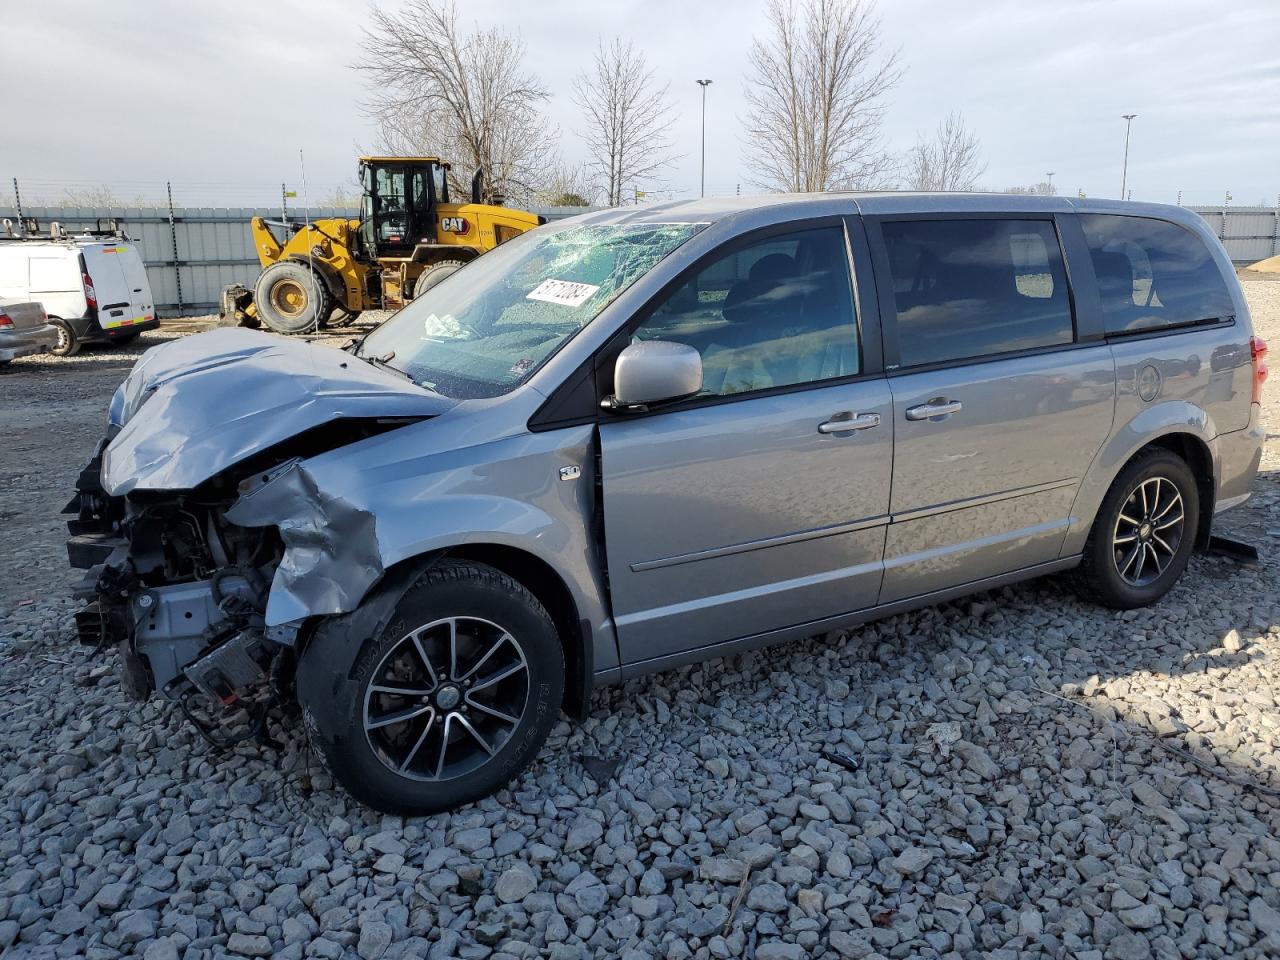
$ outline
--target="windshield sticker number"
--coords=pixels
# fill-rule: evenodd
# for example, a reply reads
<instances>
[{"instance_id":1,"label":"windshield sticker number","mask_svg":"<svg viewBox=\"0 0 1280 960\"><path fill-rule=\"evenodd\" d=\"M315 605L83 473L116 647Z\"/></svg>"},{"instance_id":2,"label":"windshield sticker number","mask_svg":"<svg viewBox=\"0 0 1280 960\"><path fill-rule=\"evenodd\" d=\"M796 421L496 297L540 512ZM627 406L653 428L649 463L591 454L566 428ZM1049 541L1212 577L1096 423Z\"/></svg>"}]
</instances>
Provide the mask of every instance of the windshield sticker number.
<instances>
[{"instance_id":1,"label":"windshield sticker number","mask_svg":"<svg viewBox=\"0 0 1280 960\"><path fill-rule=\"evenodd\" d=\"M547 302L572 307L578 307L601 288L597 285L548 278L527 294L527 299Z\"/></svg>"}]
</instances>

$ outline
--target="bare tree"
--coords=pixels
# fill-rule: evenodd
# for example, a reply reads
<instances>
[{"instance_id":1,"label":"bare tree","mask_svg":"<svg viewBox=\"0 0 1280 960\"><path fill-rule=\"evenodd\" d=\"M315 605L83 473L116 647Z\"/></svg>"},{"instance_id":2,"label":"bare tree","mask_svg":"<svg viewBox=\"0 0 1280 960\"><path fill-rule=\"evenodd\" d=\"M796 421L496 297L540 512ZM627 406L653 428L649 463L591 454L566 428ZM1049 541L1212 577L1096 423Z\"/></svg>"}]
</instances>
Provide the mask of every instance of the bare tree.
<instances>
[{"instance_id":1,"label":"bare tree","mask_svg":"<svg viewBox=\"0 0 1280 960\"><path fill-rule=\"evenodd\" d=\"M673 160L669 130L675 118L670 105L668 84L659 87L643 55L629 43L616 38L609 46L600 41L592 68L578 75L573 83L574 102L582 112L587 126L584 137L591 155L591 168L596 172L610 206L621 205L624 192L641 181L654 177Z\"/></svg>"},{"instance_id":2,"label":"bare tree","mask_svg":"<svg viewBox=\"0 0 1280 960\"><path fill-rule=\"evenodd\" d=\"M538 160L555 134L538 111L548 95L534 76L523 70L524 43L496 28L462 32L453 0L410 0L394 13L374 6L361 44L363 55L356 67L363 72L374 92L366 108L380 121L383 145L444 155L469 173L477 167L485 171L485 199L530 195L540 172Z\"/></svg>"},{"instance_id":3,"label":"bare tree","mask_svg":"<svg viewBox=\"0 0 1280 960\"><path fill-rule=\"evenodd\" d=\"M772 189L802 192L887 186L896 176L896 162L884 145L882 131L885 97L901 77L897 53L880 54L880 23L871 0L770 0L768 10L770 37L754 39L749 55L750 73L746 94L749 107L746 123L750 140L747 160L759 185Z\"/></svg>"},{"instance_id":4,"label":"bare tree","mask_svg":"<svg viewBox=\"0 0 1280 960\"><path fill-rule=\"evenodd\" d=\"M59 201L62 206L86 208L104 208L137 207L161 205L161 201L149 200L140 194L136 194L133 198L123 198L117 195L111 187L106 185L86 185L81 186L65 188Z\"/></svg>"},{"instance_id":5,"label":"bare tree","mask_svg":"<svg viewBox=\"0 0 1280 960\"><path fill-rule=\"evenodd\" d=\"M963 116L958 112L952 112L938 127L932 141L921 137L907 155L907 186L911 189L925 191L955 191L974 190L986 167L980 156L981 142L964 124Z\"/></svg>"},{"instance_id":6,"label":"bare tree","mask_svg":"<svg viewBox=\"0 0 1280 960\"><path fill-rule=\"evenodd\" d=\"M598 193L591 170L584 164L569 164L560 159L548 160L546 167L546 175L540 188L533 199L538 203L550 206L592 206Z\"/></svg>"},{"instance_id":7,"label":"bare tree","mask_svg":"<svg viewBox=\"0 0 1280 960\"><path fill-rule=\"evenodd\" d=\"M1002 192L1010 194L1049 196L1057 195L1057 188L1048 182L1043 181L1027 186L1016 186L1007 188Z\"/></svg>"}]
</instances>

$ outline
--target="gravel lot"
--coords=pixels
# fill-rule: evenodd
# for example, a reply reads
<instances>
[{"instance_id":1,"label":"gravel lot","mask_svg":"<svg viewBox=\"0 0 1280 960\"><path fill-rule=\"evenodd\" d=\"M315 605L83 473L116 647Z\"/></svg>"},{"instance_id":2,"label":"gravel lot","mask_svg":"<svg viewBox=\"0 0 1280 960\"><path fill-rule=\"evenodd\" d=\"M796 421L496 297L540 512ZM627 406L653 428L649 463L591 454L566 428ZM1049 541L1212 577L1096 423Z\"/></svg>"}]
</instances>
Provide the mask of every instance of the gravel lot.
<instances>
[{"instance_id":1,"label":"gravel lot","mask_svg":"<svg viewBox=\"0 0 1280 960\"><path fill-rule=\"evenodd\" d=\"M0 374L0 515L6 540L0 567L0 944L5 956L284 957L758 957L1076 957L1082 960L1280 955L1280 573L1273 544L1280 535L1280 443L1269 444L1255 498L1220 526L1263 549L1259 567L1203 556L1158 607L1119 616L1080 603L1056 580L1036 582L805 642L669 673L597 693L586 725L560 724L540 760L511 791L451 815L409 821L372 814L337 793L290 730L281 753L250 746L215 754L167 706L126 704L109 665L89 658L72 638L59 510L100 428L108 395L152 334L131 350L90 352L71 361L22 360ZM1245 284L1260 332L1280 344L1280 281ZM1266 412L1280 442L1280 385L1272 384Z\"/></svg>"}]
</instances>

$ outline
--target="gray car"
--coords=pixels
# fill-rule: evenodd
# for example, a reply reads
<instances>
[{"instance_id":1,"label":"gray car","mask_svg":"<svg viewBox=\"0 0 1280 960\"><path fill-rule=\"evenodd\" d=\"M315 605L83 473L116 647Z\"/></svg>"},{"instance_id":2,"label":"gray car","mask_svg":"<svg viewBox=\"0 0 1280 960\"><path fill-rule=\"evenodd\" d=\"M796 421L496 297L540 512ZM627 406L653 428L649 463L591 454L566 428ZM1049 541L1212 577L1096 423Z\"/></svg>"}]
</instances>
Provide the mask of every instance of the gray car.
<instances>
[{"instance_id":1,"label":"gray car","mask_svg":"<svg viewBox=\"0 0 1280 960\"><path fill-rule=\"evenodd\" d=\"M1248 499L1263 445L1259 406L1264 354L1225 251L1195 213L1162 205L993 195L866 194L714 199L598 212L535 229L464 267L345 352L240 329L221 329L149 350L112 400L106 437L79 480L68 552L85 569L82 640L116 649L129 693L173 699L214 743L262 732L270 711L300 705L305 730L339 781L360 800L389 812L439 811L493 792L531 763L561 710L582 716L595 685L816 634L1034 576L1070 570L1086 595L1117 609L1152 604L1167 592L1209 537L1214 515Z\"/></svg>"},{"instance_id":2,"label":"gray car","mask_svg":"<svg viewBox=\"0 0 1280 960\"><path fill-rule=\"evenodd\" d=\"M4 366L17 358L51 351L58 342L58 330L51 325L41 304L9 298L0 297L0 366Z\"/></svg>"}]
</instances>

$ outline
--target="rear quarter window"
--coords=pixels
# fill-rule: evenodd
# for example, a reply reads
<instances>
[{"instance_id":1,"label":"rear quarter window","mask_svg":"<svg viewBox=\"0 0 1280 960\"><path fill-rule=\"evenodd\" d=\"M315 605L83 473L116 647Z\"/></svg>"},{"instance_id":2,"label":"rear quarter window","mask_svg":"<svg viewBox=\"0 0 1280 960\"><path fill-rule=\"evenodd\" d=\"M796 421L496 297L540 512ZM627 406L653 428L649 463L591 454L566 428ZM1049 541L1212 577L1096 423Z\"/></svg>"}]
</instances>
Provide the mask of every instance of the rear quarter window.
<instances>
[{"instance_id":1,"label":"rear quarter window","mask_svg":"<svg viewBox=\"0 0 1280 960\"><path fill-rule=\"evenodd\" d=\"M1153 218L1104 214L1082 214L1078 217L1085 233L1101 297L1105 333L1120 335L1184 326L1226 318L1234 314L1233 300L1217 263L1202 238L1178 224Z\"/></svg>"}]
</instances>

